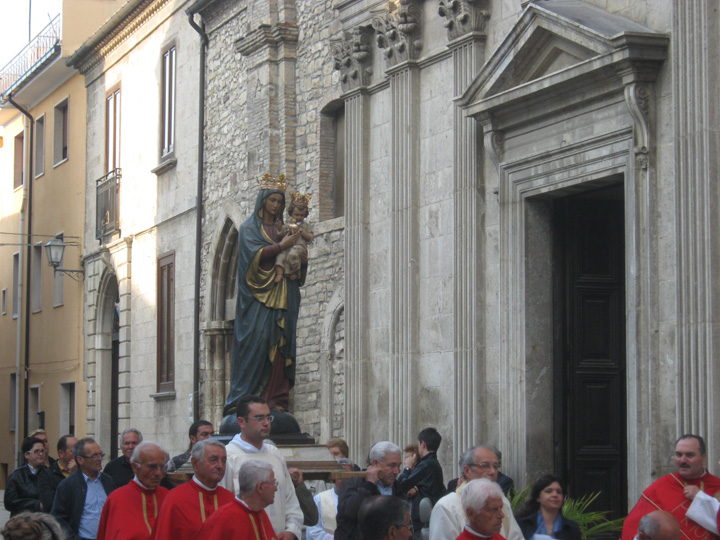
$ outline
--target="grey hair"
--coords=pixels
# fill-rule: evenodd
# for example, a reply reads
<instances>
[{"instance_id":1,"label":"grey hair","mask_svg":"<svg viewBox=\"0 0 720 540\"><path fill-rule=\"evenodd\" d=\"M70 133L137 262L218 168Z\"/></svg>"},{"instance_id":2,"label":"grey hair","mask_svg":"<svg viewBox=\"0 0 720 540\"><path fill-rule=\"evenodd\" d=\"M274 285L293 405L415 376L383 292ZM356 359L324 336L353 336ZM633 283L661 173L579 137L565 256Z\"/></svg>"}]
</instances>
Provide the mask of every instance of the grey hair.
<instances>
[{"instance_id":1,"label":"grey hair","mask_svg":"<svg viewBox=\"0 0 720 540\"><path fill-rule=\"evenodd\" d=\"M646 536L651 539L656 537L660 530L660 524L658 520L650 514L646 514L640 521L638 529L638 532L642 532Z\"/></svg>"},{"instance_id":2,"label":"grey hair","mask_svg":"<svg viewBox=\"0 0 720 540\"><path fill-rule=\"evenodd\" d=\"M497 447L493 446L488 446L488 447L496 456L499 462L502 463L502 454L500 450Z\"/></svg>"},{"instance_id":3,"label":"grey hair","mask_svg":"<svg viewBox=\"0 0 720 540\"><path fill-rule=\"evenodd\" d=\"M346 458L336 458L335 460L338 464L342 465L351 466L351 468L354 464L350 459Z\"/></svg>"},{"instance_id":4,"label":"grey hair","mask_svg":"<svg viewBox=\"0 0 720 540\"><path fill-rule=\"evenodd\" d=\"M85 446L88 444L94 444L97 442L93 438L89 437L84 437L86 438L79 439L76 443L73 449L73 457L76 458L83 455L85 450Z\"/></svg>"},{"instance_id":5,"label":"grey hair","mask_svg":"<svg viewBox=\"0 0 720 540\"><path fill-rule=\"evenodd\" d=\"M475 459L474 454L479 449L485 449L490 451L494 453L497 458L497 453L493 447L486 445L477 445L466 450L462 455L458 463L460 470L460 474L463 478L467 478L464 472L464 468L466 465L469 466L475 463ZM498 462L500 459L498 456Z\"/></svg>"},{"instance_id":6,"label":"grey hair","mask_svg":"<svg viewBox=\"0 0 720 540\"><path fill-rule=\"evenodd\" d=\"M488 499L495 498L502 500L503 493L499 485L486 478L472 480L464 486L461 493L461 497L463 504L463 509L471 508L477 512L481 511L486 505Z\"/></svg>"},{"instance_id":7,"label":"grey hair","mask_svg":"<svg viewBox=\"0 0 720 540\"><path fill-rule=\"evenodd\" d=\"M136 446L131 457L130 462L140 464L141 462L140 457L141 453L147 449L153 448L158 449L164 453L165 457L165 462L169 461L169 454L163 447L156 443L150 441L142 442Z\"/></svg>"},{"instance_id":8,"label":"grey hair","mask_svg":"<svg viewBox=\"0 0 720 540\"><path fill-rule=\"evenodd\" d=\"M138 429L134 428L128 428L121 433L119 440L120 444L122 444L122 442L125 436L129 433L134 433L138 436L139 442L140 443L142 443L143 439L143 435L142 434Z\"/></svg>"},{"instance_id":9,"label":"grey hair","mask_svg":"<svg viewBox=\"0 0 720 540\"><path fill-rule=\"evenodd\" d=\"M240 495L246 494L254 492L259 482L268 482L273 471L272 466L266 462L258 460L248 460L243 462L239 470L238 475L239 487Z\"/></svg>"},{"instance_id":10,"label":"grey hair","mask_svg":"<svg viewBox=\"0 0 720 540\"><path fill-rule=\"evenodd\" d=\"M191 453L191 457L199 460L203 459L205 451L206 446L209 445L217 446L225 449L225 444L219 440L213 439L207 439L200 441L196 442L192 449Z\"/></svg>"},{"instance_id":11,"label":"grey hair","mask_svg":"<svg viewBox=\"0 0 720 540\"><path fill-rule=\"evenodd\" d=\"M29 512L25 511L8 520L0 532L3 537L10 540L17 539L34 538L40 540L64 540L66 537L61 527L58 522L52 515L41 512Z\"/></svg>"},{"instance_id":12,"label":"grey hair","mask_svg":"<svg viewBox=\"0 0 720 540\"><path fill-rule=\"evenodd\" d=\"M402 456L402 449L394 443L387 441L382 441L375 444L371 449L369 453L369 460L371 464L376 460L380 462L383 462L388 454L397 454Z\"/></svg>"}]
</instances>

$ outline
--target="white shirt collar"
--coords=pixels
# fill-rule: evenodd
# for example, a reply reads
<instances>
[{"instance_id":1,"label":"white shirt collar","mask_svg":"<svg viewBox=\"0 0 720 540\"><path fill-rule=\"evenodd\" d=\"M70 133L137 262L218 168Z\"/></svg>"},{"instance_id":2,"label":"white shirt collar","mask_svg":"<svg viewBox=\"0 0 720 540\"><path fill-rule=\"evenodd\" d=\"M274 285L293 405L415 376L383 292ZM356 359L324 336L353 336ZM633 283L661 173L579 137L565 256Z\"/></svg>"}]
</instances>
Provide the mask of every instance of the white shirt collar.
<instances>
[{"instance_id":1,"label":"white shirt collar","mask_svg":"<svg viewBox=\"0 0 720 540\"><path fill-rule=\"evenodd\" d=\"M200 481L197 478L195 474L192 478L192 482L193 481L199 486L204 489L208 491L214 491L217 489L217 485L215 488L211 488L205 485Z\"/></svg>"}]
</instances>

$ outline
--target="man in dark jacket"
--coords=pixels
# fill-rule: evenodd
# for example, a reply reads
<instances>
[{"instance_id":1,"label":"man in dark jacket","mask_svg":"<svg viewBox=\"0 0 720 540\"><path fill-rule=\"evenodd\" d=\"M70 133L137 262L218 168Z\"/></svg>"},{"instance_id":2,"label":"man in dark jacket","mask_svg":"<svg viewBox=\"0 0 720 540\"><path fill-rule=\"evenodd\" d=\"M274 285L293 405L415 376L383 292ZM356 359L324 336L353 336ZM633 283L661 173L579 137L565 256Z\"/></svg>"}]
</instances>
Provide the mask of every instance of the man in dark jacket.
<instances>
[{"instance_id":1,"label":"man in dark jacket","mask_svg":"<svg viewBox=\"0 0 720 540\"><path fill-rule=\"evenodd\" d=\"M369 497L379 495L399 495L396 479L399 473L402 460L402 449L389 441L383 441L375 444L371 449L369 456L370 465L365 473L365 478L358 477L346 480L343 484L338 498L337 526L334 537L335 540L360 540L362 536L358 525L358 514L363 501Z\"/></svg>"},{"instance_id":2,"label":"man in dark jacket","mask_svg":"<svg viewBox=\"0 0 720 540\"><path fill-rule=\"evenodd\" d=\"M45 511L49 512L53 504L55 492L58 486L63 480L71 475L76 470L76 463L73 454L73 450L77 439L70 435L65 435L59 439L57 444L58 460L54 461L51 466L44 469L38 474L38 487L40 494L40 500Z\"/></svg>"},{"instance_id":3,"label":"man in dark jacket","mask_svg":"<svg viewBox=\"0 0 720 540\"><path fill-rule=\"evenodd\" d=\"M24 511L42 512L43 508L40 501L37 480L38 473L43 469L45 460L45 449L42 440L34 437L28 437L23 442L21 447L26 463L12 472L7 481L4 497L5 508L14 516Z\"/></svg>"},{"instance_id":4,"label":"man in dark jacket","mask_svg":"<svg viewBox=\"0 0 720 540\"><path fill-rule=\"evenodd\" d=\"M86 539L92 539L96 538L103 505L109 494L115 489L115 485L111 477L101 471L103 454L99 446L93 439L88 437L77 441L74 447L74 454L77 464L77 470L67 478L60 483L56 491L51 513L63 527L69 540Z\"/></svg>"},{"instance_id":5,"label":"man in dark jacket","mask_svg":"<svg viewBox=\"0 0 720 540\"><path fill-rule=\"evenodd\" d=\"M398 487L401 494L411 498L411 513L414 532L413 537L419 540L421 536L421 532L423 525L419 513L420 502L425 498L429 498L434 506L438 499L444 495L445 491L442 468L438 461L436 453L439 448L442 438L435 428L429 427L422 430L418 435L418 451L421 459L413 471L407 467L398 478Z\"/></svg>"},{"instance_id":6,"label":"man in dark jacket","mask_svg":"<svg viewBox=\"0 0 720 540\"><path fill-rule=\"evenodd\" d=\"M113 480L116 487L121 487L126 485L133 479L134 475L130 461L135 448L142 442L143 438L142 433L138 430L134 428L130 428L123 431L120 438L122 455L115 459L110 461L105 467L103 472L109 475Z\"/></svg>"}]
</instances>

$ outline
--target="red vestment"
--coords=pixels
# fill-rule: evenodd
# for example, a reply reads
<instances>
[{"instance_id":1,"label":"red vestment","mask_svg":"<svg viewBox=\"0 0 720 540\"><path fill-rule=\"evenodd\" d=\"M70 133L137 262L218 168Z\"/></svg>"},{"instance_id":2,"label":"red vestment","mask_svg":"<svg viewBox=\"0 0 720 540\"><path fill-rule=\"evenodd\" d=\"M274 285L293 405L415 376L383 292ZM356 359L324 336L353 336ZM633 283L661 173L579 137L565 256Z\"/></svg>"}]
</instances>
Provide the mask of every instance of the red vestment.
<instances>
[{"instance_id":1,"label":"red vestment","mask_svg":"<svg viewBox=\"0 0 720 540\"><path fill-rule=\"evenodd\" d=\"M153 529L152 540L195 540L204 522L219 508L235 500L234 494L220 485L214 491L206 490L192 480L175 488L168 494L163 503Z\"/></svg>"},{"instance_id":2,"label":"red vestment","mask_svg":"<svg viewBox=\"0 0 720 540\"><path fill-rule=\"evenodd\" d=\"M639 523L642 517L656 510L664 510L672 514L678 520L684 540L711 540L716 537L693 521L686 517L686 513L691 503L684 495L684 486L689 485L697 486L708 495L713 496L720 491L720 478L706 472L702 477L694 480L684 480L677 472L666 475L657 480L644 490L639 500L625 520L622 535L622 540L633 540L638 531Z\"/></svg>"},{"instance_id":3,"label":"red vestment","mask_svg":"<svg viewBox=\"0 0 720 540\"><path fill-rule=\"evenodd\" d=\"M506 540L500 533L496 534L489 538L475 534L474 534L465 527L462 532L457 538L456 540Z\"/></svg>"},{"instance_id":4,"label":"red vestment","mask_svg":"<svg viewBox=\"0 0 720 540\"><path fill-rule=\"evenodd\" d=\"M277 540L277 536L264 509L258 512L250 510L247 506L235 498L233 502L218 509L203 525L197 537L203 540L226 540L231 538L235 540Z\"/></svg>"},{"instance_id":5,"label":"red vestment","mask_svg":"<svg viewBox=\"0 0 720 540\"><path fill-rule=\"evenodd\" d=\"M103 508L96 540L150 540L152 529L163 501L169 492L166 488L159 487L154 490L147 490L141 487L136 481L132 480L129 484L113 491L108 497Z\"/></svg>"}]
</instances>

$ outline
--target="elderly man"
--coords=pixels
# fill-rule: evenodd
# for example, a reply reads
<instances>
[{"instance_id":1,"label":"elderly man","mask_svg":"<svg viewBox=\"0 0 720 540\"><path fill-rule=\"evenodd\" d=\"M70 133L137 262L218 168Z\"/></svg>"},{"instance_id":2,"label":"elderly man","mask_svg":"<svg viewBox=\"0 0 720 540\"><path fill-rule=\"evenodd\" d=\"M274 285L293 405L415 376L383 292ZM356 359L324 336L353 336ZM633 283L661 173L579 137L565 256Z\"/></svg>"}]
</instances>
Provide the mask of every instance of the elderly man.
<instances>
[{"instance_id":1,"label":"elderly man","mask_svg":"<svg viewBox=\"0 0 720 540\"><path fill-rule=\"evenodd\" d=\"M306 529L306 536L308 540L333 540L334 532L337 526L337 514L338 498L341 487L345 480L343 479L338 479L332 488L315 495L313 499L317 509L318 515L318 520L317 524ZM352 471L354 463L346 458L336 458L337 463L341 465L346 471Z\"/></svg>"},{"instance_id":2,"label":"elderly man","mask_svg":"<svg viewBox=\"0 0 720 540\"><path fill-rule=\"evenodd\" d=\"M195 540L203 524L217 509L235 500L233 493L218 484L224 476L226 468L226 451L224 443L216 440L202 440L193 445L191 461L195 474L190 481L172 490L165 499L154 527L152 538L156 540Z\"/></svg>"},{"instance_id":3,"label":"elderly man","mask_svg":"<svg viewBox=\"0 0 720 540\"><path fill-rule=\"evenodd\" d=\"M295 491L293 482L284 459L276 447L264 441L270 436L272 416L264 398L254 395L240 397L236 406L238 422L241 430L227 445L227 468L222 484L236 494L240 494L238 475L241 465L249 459L264 461L271 464L277 481L279 494L266 510L275 531L278 531L278 540L293 540L293 536L300 539L303 520L303 515Z\"/></svg>"},{"instance_id":4,"label":"elderly man","mask_svg":"<svg viewBox=\"0 0 720 540\"><path fill-rule=\"evenodd\" d=\"M114 482L110 476L101 472L103 455L100 446L90 437L81 439L74 443L73 450L74 458L77 464L76 471L66 479L60 482L56 491L51 513L63 527L69 539L96 539L102 510L108 496L115 488Z\"/></svg>"},{"instance_id":5,"label":"elderly man","mask_svg":"<svg viewBox=\"0 0 720 540\"><path fill-rule=\"evenodd\" d=\"M64 435L59 440L57 444L58 458L51 466L44 469L38 474L38 488L40 492L40 499L44 509L48 512L52 507L55 493L58 486L63 480L71 475L76 470L76 462L74 458L73 451L77 439L70 435Z\"/></svg>"},{"instance_id":6,"label":"elderly man","mask_svg":"<svg viewBox=\"0 0 720 540\"><path fill-rule=\"evenodd\" d=\"M358 517L360 530L364 540L408 540L412 537L413 531L409 505L407 501L395 496L384 496L372 496L364 500L361 506Z\"/></svg>"},{"instance_id":7,"label":"elderly man","mask_svg":"<svg viewBox=\"0 0 720 540\"><path fill-rule=\"evenodd\" d=\"M399 491L396 480L400 472L400 467L402 463L402 449L390 441L381 441L372 447L369 454L370 465L366 471L364 478L351 478L343 483L338 499L337 527L335 533L335 540L357 540L361 539L358 523L358 516L361 505L366 498L377 495L398 495Z\"/></svg>"},{"instance_id":8,"label":"elderly man","mask_svg":"<svg viewBox=\"0 0 720 540\"><path fill-rule=\"evenodd\" d=\"M657 510L644 516L640 521L637 538L637 540L680 540L681 536L680 526L677 521L672 515L665 511Z\"/></svg>"},{"instance_id":9,"label":"elderly man","mask_svg":"<svg viewBox=\"0 0 720 540\"><path fill-rule=\"evenodd\" d=\"M267 514L264 509L273 504L278 486L272 465L264 461L251 459L243 462L240 467L238 475L238 481L240 496L218 510L208 519L199 532L197 538L204 540L225 540L231 538L235 540L271 540L277 537Z\"/></svg>"},{"instance_id":10,"label":"elderly man","mask_svg":"<svg viewBox=\"0 0 720 540\"><path fill-rule=\"evenodd\" d=\"M145 441L136 447L130 459L135 476L129 484L115 490L108 498L103 509L97 536L97 540L149 540L160 509L169 491L159 485L165 475L164 468L169 457L166 451L156 443Z\"/></svg>"},{"instance_id":11,"label":"elderly man","mask_svg":"<svg viewBox=\"0 0 720 540\"><path fill-rule=\"evenodd\" d=\"M191 453L194 446L197 442L206 440L211 437L214 431L212 423L206 420L200 419L195 422L190 426L188 434L189 436L189 447L185 452L170 459L166 467L166 472L171 473L177 470L191 458Z\"/></svg>"},{"instance_id":12,"label":"elderly man","mask_svg":"<svg viewBox=\"0 0 720 540\"><path fill-rule=\"evenodd\" d=\"M645 515L656 510L664 510L670 513L676 518L685 537L695 540L711 540L714 535L685 515L691 504L689 488L697 488L711 497L720 492L720 478L709 474L705 468L706 460L705 442L702 437L692 434L682 435L676 442L674 458L676 472L661 477L644 490L640 499L625 520L621 540L632 540L638 532L640 519Z\"/></svg>"},{"instance_id":13,"label":"elderly man","mask_svg":"<svg viewBox=\"0 0 720 540\"><path fill-rule=\"evenodd\" d=\"M134 428L130 428L123 431L120 437L121 449L122 455L115 459L108 462L103 471L112 477L116 487L121 487L126 485L132 480L134 473L130 461L136 447L142 442L143 438L142 433L138 430Z\"/></svg>"},{"instance_id":14,"label":"elderly man","mask_svg":"<svg viewBox=\"0 0 720 540\"><path fill-rule=\"evenodd\" d=\"M455 492L447 494L438 501L432 511L430 522L430 540L453 540L462 533L466 520L465 512L462 507L460 494L465 484L471 480L485 478L496 483L500 462L489 446L481 445L471 448L464 452L459 462L462 473L461 480ZM504 517L501 528L501 535L509 540L523 540L524 538L521 530L513 516L510 503L504 495L502 497Z\"/></svg>"},{"instance_id":15,"label":"elderly man","mask_svg":"<svg viewBox=\"0 0 720 540\"><path fill-rule=\"evenodd\" d=\"M489 538L493 540L501 540L505 539L500 533L504 516L503 509L503 493L499 485L486 478L480 478L466 483L461 490L461 497L467 518L467 524L456 540L485 540Z\"/></svg>"}]
</instances>

